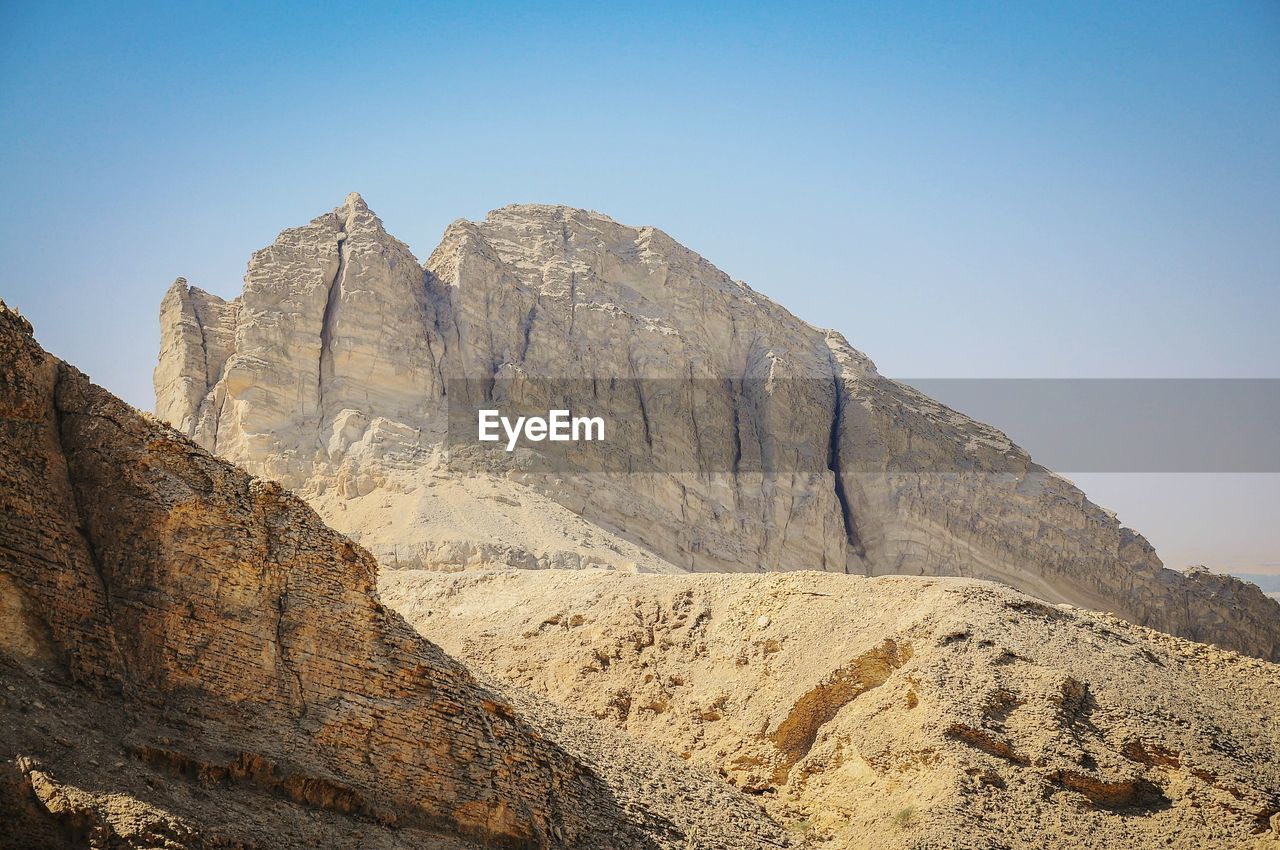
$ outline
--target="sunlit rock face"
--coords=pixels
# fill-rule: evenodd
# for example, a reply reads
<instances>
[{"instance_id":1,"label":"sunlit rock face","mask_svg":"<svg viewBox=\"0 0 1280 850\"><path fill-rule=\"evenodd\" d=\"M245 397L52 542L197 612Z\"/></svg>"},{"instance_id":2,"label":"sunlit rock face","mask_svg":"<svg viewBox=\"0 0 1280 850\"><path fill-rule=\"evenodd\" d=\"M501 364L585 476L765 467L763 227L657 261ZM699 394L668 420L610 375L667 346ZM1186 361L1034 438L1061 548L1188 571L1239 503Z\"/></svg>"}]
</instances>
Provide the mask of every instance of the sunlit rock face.
<instances>
[{"instance_id":1,"label":"sunlit rock face","mask_svg":"<svg viewBox=\"0 0 1280 850\"><path fill-rule=\"evenodd\" d=\"M325 525L311 508L276 482L253 478L150 416L133 409L37 346L27 322L0 302L0 810L0 847L210 848L249 847L473 848L682 850L691 846L720 850L787 846L775 825L748 799L682 764L533 701L519 710L381 603L371 554Z\"/></svg>"},{"instance_id":2,"label":"sunlit rock face","mask_svg":"<svg viewBox=\"0 0 1280 850\"><path fill-rule=\"evenodd\" d=\"M1110 611L1138 623L1269 658L1280 658L1280 607L1249 584L1212 582L1164 569L1149 544L1067 481L1037 465L1005 436L877 373L873 363L836 333L810 326L654 228L624 226L601 214L558 206L516 205L491 212L482 222L455 221L422 266L354 194L338 209L284 233L250 260L243 295L226 302L177 281L161 303L162 347L156 374L157 412L206 448L302 494L330 524L367 544L384 565L455 569L480 566L600 566L650 572L819 570L865 574L949 575L998 580L1044 599ZM577 449L552 463L541 449L496 458L450 441L448 406L476 402L475 393L566 406L604 416L613 434L606 447Z\"/></svg>"}]
</instances>

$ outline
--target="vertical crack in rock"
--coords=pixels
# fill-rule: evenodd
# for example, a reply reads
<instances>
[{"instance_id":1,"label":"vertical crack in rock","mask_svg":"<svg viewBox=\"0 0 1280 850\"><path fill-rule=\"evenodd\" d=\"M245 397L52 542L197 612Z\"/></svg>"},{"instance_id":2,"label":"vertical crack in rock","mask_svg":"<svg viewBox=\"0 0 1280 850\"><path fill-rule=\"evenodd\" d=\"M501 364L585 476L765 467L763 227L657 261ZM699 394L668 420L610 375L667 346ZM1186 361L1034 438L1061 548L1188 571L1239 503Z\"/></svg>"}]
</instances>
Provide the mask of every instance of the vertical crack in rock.
<instances>
[{"instance_id":1,"label":"vertical crack in rock","mask_svg":"<svg viewBox=\"0 0 1280 850\"><path fill-rule=\"evenodd\" d=\"M209 359L209 345L205 325L195 304L194 298L191 299L192 314L200 334L201 353L204 366L204 382L201 392L201 398L207 398L210 392L216 392L217 380L211 373ZM217 443L220 421L226 398L224 393L218 405L213 425L212 444L212 451L217 451Z\"/></svg>"},{"instance_id":2,"label":"vertical crack in rock","mask_svg":"<svg viewBox=\"0 0 1280 850\"><path fill-rule=\"evenodd\" d=\"M227 391L223 389L220 396L213 424L212 446L211 451L216 452L218 449L218 440L221 422L227 398ZM215 396L219 392L216 386L214 390Z\"/></svg>"},{"instance_id":3,"label":"vertical crack in rock","mask_svg":"<svg viewBox=\"0 0 1280 850\"><path fill-rule=\"evenodd\" d=\"M279 575L279 593L271 604L274 616L273 632L276 655L280 668L276 671L277 685L284 693L285 702L291 714L296 718L306 717L307 707L302 678L287 649L285 621L290 587L290 575L285 565L298 562L301 553L296 542L289 553L282 550L283 541L270 521L272 512L263 495L253 493L251 485L247 495L256 522L260 528L261 564L261 582L275 584L272 574Z\"/></svg>"},{"instance_id":4,"label":"vertical crack in rock","mask_svg":"<svg viewBox=\"0 0 1280 850\"><path fill-rule=\"evenodd\" d=\"M650 427L650 422L647 411L644 395L638 380L635 383L638 402L642 419L645 441L648 446L652 449L652 437Z\"/></svg>"},{"instance_id":5,"label":"vertical crack in rock","mask_svg":"<svg viewBox=\"0 0 1280 850\"><path fill-rule=\"evenodd\" d=\"M441 396L447 396L447 385L444 373L444 361L450 351L447 337L443 333L440 315L441 305L440 300L433 288L434 277L429 270L423 269L423 279L422 284L424 303L430 305L431 311L431 327L425 335L429 355L432 360L438 382ZM432 340L433 335L439 338L442 352L437 356Z\"/></svg>"},{"instance_id":6,"label":"vertical crack in rock","mask_svg":"<svg viewBox=\"0 0 1280 850\"><path fill-rule=\"evenodd\" d=\"M210 372L208 339L205 326L193 298L191 302L193 317L200 335L201 353L204 369L204 382L201 393L202 398L206 396L215 383L215 379Z\"/></svg>"},{"instance_id":7,"label":"vertical crack in rock","mask_svg":"<svg viewBox=\"0 0 1280 850\"><path fill-rule=\"evenodd\" d=\"M462 329L458 327L458 318L451 295L452 289L428 269L423 268L422 273L422 289L425 305L429 305L431 310L430 325L426 330L426 347L435 365L435 376L440 382L440 396L447 398L449 393L448 381L444 375L445 362L449 357L449 336L443 332L445 320L453 327L454 351L462 352ZM431 343L432 331L440 343L440 356L435 356L435 347Z\"/></svg>"},{"instance_id":8,"label":"vertical crack in rock","mask_svg":"<svg viewBox=\"0 0 1280 850\"><path fill-rule=\"evenodd\" d=\"M828 469L833 473L835 495L839 505L847 543L860 557L864 555L864 549L860 540L844 483L840 460L839 445L840 429L844 413L844 388L840 376L839 367L832 357L834 399L833 412L828 444ZM843 571L848 572L847 560Z\"/></svg>"},{"instance_id":9,"label":"vertical crack in rock","mask_svg":"<svg viewBox=\"0 0 1280 850\"><path fill-rule=\"evenodd\" d=\"M449 337L446 333L442 319L442 311L451 328L455 342L454 349L459 360L463 354L462 335L458 319L458 309L453 300L453 289L450 284L444 282L429 269L423 268L424 285L428 299L431 303L433 311L432 321L436 333L440 338L443 349L437 365L442 387L442 394L447 395L444 371L445 361L449 358L450 348Z\"/></svg>"},{"instance_id":10,"label":"vertical crack in rock","mask_svg":"<svg viewBox=\"0 0 1280 850\"><path fill-rule=\"evenodd\" d=\"M696 407L696 385L692 363L687 365L686 371L688 378L688 389L689 415L694 443L694 455L698 471L700 475L706 472L705 457L705 450L702 439L701 427L698 421Z\"/></svg>"},{"instance_id":11,"label":"vertical crack in rock","mask_svg":"<svg viewBox=\"0 0 1280 850\"><path fill-rule=\"evenodd\" d=\"M576 315L576 302L577 284L576 273L570 255L571 236L565 211L561 210L558 215L561 229L562 253L562 258L569 270L570 279L568 296L569 302L568 308L569 318L569 323L565 339L572 339ZM526 335L526 348L527 346L527 333Z\"/></svg>"},{"instance_id":12,"label":"vertical crack in rock","mask_svg":"<svg viewBox=\"0 0 1280 850\"><path fill-rule=\"evenodd\" d=\"M730 380L730 389L733 406L733 424L734 454L732 464L732 473L734 478L737 479L742 458L742 444L740 427L739 400L738 394L732 392L732 383Z\"/></svg>"},{"instance_id":13,"label":"vertical crack in rock","mask_svg":"<svg viewBox=\"0 0 1280 850\"><path fill-rule=\"evenodd\" d=\"M334 370L332 358L333 331L346 268L345 241L347 237L345 222L339 224L339 232L337 238L338 266L329 285L320 331L320 347L317 380L317 430L323 429L324 413L324 386L326 377L331 377Z\"/></svg>"},{"instance_id":14,"label":"vertical crack in rock","mask_svg":"<svg viewBox=\"0 0 1280 850\"><path fill-rule=\"evenodd\" d=\"M633 354L629 347L627 354L628 363L632 385L636 394L641 417L646 445L652 450L653 444L652 439L651 426L643 390L643 380L638 377ZM649 459L652 460L652 452Z\"/></svg>"},{"instance_id":15,"label":"vertical crack in rock","mask_svg":"<svg viewBox=\"0 0 1280 850\"><path fill-rule=\"evenodd\" d=\"M519 357L520 362L523 364L530 346L530 340L532 328L537 315L538 307L538 300L536 294L534 303L530 308L522 324L522 345Z\"/></svg>"}]
</instances>

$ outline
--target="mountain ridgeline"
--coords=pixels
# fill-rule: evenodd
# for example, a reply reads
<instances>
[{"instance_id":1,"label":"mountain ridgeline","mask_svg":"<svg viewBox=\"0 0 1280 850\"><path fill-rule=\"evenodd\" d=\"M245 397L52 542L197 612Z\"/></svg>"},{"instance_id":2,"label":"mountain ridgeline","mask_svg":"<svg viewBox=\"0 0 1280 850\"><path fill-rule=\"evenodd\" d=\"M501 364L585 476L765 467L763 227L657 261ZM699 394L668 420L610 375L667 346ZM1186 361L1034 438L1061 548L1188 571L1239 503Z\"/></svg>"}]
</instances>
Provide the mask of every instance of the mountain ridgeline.
<instances>
[{"instance_id":1,"label":"mountain ridgeline","mask_svg":"<svg viewBox=\"0 0 1280 850\"><path fill-rule=\"evenodd\" d=\"M1132 622L1272 660L1280 659L1280 606L1252 585L1199 571L1182 573L1164 568L1150 545L1066 480L1038 465L1004 435L877 373L873 362L835 332L812 327L653 227L631 228L597 213L557 206L517 205L493 211L482 222L456 221L424 264L387 231L359 196L280 237L250 259L242 294L229 302L177 280L161 304L162 345L155 377L157 414L203 447L304 496L332 526L362 542L388 567L597 566L660 572L751 572L814 569L840 573L957 576L998 581L1045 600L1112 612ZM523 450L498 460L449 441L450 387L496 390L601 414L615 430L608 469L550 467L540 452ZM519 512L549 529L532 537Z\"/></svg>"}]
</instances>

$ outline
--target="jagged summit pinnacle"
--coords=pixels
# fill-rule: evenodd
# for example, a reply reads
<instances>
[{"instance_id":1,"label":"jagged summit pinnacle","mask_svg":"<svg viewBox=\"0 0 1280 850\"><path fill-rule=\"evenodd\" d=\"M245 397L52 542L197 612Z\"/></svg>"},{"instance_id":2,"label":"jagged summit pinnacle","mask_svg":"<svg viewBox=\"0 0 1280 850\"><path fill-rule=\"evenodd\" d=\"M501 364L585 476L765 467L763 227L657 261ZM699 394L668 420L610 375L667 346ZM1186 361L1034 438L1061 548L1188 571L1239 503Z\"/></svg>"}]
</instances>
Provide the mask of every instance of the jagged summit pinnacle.
<instances>
[{"instance_id":1,"label":"jagged summit pinnacle","mask_svg":"<svg viewBox=\"0 0 1280 850\"><path fill-rule=\"evenodd\" d=\"M308 228L322 227L326 230L334 230L340 234L352 229L362 228L386 234L381 218L372 212L359 192L351 192L346 195L341 204L311 219L306 228L290 228L283 231L277 238L276 243Z\"/></svg>"},{"instance_id":2,"label":"jagged summit pinnacle","mask_svg":"<svg viewBox=\"0 0 1280 850\"><path fill-rule=\"evenodd\" d=\"M174 279L165 292L165 298L184 298L192 287L190 285L187 278L183 276L179 276Z\"/></svg>"}]
</instances>

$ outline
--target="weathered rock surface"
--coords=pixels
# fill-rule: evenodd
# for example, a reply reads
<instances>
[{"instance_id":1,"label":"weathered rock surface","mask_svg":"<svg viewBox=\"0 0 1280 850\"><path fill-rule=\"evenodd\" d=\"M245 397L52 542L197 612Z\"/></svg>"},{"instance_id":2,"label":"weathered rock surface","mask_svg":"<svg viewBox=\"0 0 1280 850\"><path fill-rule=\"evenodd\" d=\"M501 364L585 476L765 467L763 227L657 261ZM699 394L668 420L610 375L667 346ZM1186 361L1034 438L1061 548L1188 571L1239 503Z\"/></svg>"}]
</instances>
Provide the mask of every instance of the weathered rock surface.
<instances>
[{"instance_id":1,"label":"weathered rock surface","mask_svg":"<svg viewBox=\"0 0 1280 850\"><path fill-rule=\"evenodd\" d=\"M1280 666L1140 628L1110 615L1043 603L999 585L971 580L849 576L808 572L762 575L631 575L597 571L477 571L452 574L406 570L381 573L385 598L426 635L493 677L573 706L723 774L731 783L756 796L816 848L1095 848L1270 848L1280 841L1280 718L1275 709Z\"/></svg>"},{"instance_id":2,"label":"weathered rock surface","mask_svg":"<svg viewBox=\"0 0 1280 850\"><path fill-rule=\"evenodd\" d=\"M0 845L8 847L620 847L773 847L780 840L772 823L744 797L670 758L578 731L571 755L556 741L557 729L541 730L379 602L375 562L368 553L325 526L307 505L277 484L252 478L90 383L83 374L39 349L26 321L0 303L0 704ZM532 701L530 710L555 719L559 713Z\"/></svg>"},{"instance_id":3,"label":"weathered rock surface","mask_svg":"<svg viewBox=\"0 0 1280 850\"><path fill-rule=\"evenodd\" d=\"M1047 600L1110 611L1133 622L1270 659L1280 658L1280 606L1250 585L1226 579L1214 584L1165 569L1148 543L1066 481L1037 465L1005 436L886 378L838 334L809 326L654 228L629 228L599 214L553 206L514 206L450 226L423 268L354 195L342 207L282 236L251 259L243 295L227 303L176 282L162 304L162 352L156 372L157 411L205 447L303 495L337 528L369 546L385 565L437 567L582 564L648 571L756 571L810 569L863 574L945 575L997 580ZM606 451L581 450L578 465L548 473L538 453L526 451L500 467L446 442L448 404L449 386L457 380L537 401L545 378L564 381L556 402L604 416L617 433ZM517 522L487 499L497 481L528 516L548 516L548 529ZM455 472L449 500L426 489L434 473Z\"/></svg>"}]
</instances>

